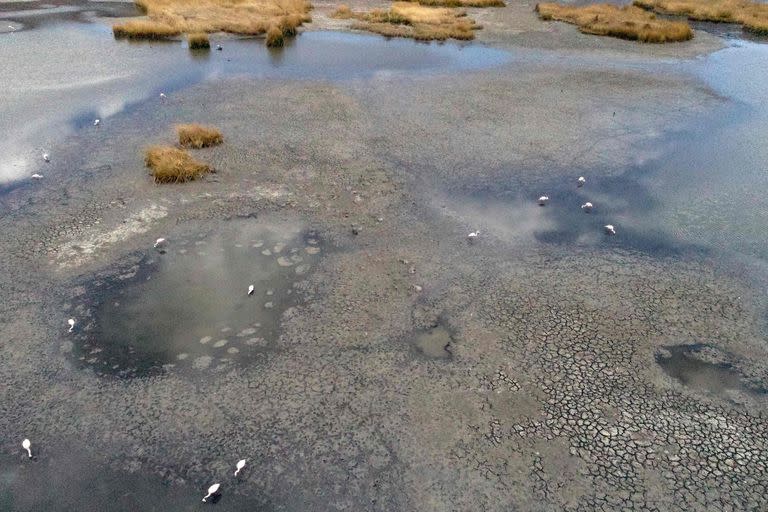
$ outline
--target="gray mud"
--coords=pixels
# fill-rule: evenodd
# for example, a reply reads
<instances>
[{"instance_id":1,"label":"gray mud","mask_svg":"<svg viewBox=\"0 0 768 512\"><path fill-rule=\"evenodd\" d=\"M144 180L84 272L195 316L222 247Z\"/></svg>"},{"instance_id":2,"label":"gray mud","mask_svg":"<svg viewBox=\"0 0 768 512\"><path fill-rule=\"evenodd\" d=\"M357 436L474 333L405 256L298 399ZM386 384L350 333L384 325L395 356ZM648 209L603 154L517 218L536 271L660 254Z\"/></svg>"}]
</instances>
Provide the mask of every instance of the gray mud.
<instances>
[{"instance_id":1,"label":"gray mud","mask_svg":"<svg viewBox=\"0 0 768 512\"><path fill-rule=\"evenodd\" d=\"M764 79L768 56L765 45L701 34L688 44L655 46L585 36L569 26L538 22L530 4L512 2L508 8L479 11L480 43L433 45L312 31L321 28L347 29L322 15L331 5L319 4L315 22L281 54L268 53L261 41L237 40L205 59L194 59L179 41L156 47L113 42L106 24L75 30L68 22L0 37L30 36L9 58L19 75L4 107L12 116L13 140L3 170L0 294L0 509L52 510L192 510L212 482L221 482L223 510L569 510L762 510L768 506L768 434L765 393L731 392L733 374L709 367L708 384L720 379L728 391L704 392L663 371L656 356L669 345L707 340L707 364L727 363L749 389L762 390L768 381L766 337L766 235ZM215 125L224 133L224 145L194 152L219 172L195 183L157 187L146 174L140 151L149 144L173 142L172 124L197 121ZM25 65L24 47L34 56L52 50L48 74ZM95 97L115 99L93 108L103 120L98 129L86 124ZM382 65L352 56L358 43L374 52ZM242 457L250 461L241 479L233 479L233 464ZM267 295L246 295L249 283L278 298L266 309ZM74 68L97 64L89 86ZM30 437L37 458L26 460L20 442ZM159 236L170 241L163 255L150 248ZM264 339L266 349L249 349L250 335ZM43 145L53 156L50 165L39 160ZM579 209L585 199L596 204L590 215ZM602 232L606 222L616 225L616 237ZM74 333L67 332L67 318L79 319ZM542 193L552 198L545 208L535 203ZM274 256L304 253L300 262ZM310 40L316 48L295 51ZM481 230L472 244L466 234Z\"/></svg>"}]
</instances>

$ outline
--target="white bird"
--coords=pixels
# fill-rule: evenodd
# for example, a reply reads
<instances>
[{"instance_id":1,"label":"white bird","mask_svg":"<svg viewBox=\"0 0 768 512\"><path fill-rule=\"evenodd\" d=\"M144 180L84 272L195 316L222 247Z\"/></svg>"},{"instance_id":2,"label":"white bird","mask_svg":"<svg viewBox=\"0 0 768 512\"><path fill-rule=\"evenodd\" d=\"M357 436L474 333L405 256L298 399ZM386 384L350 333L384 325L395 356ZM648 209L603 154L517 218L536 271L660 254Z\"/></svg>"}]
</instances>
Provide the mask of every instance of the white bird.
<instances>
[{"instance_id":1,"label":"white bird","mask_svg":"<svg viewBox=\"0 0 768 512\"><path fill-rule=\"evenodd\" d=\"M578 187L582 187L586 182L586 181L585 177L581 176L580 176L577 181L577 185Z\"/></svg>"},{"instance_id":2,"label":"white bird","mask_svg":"<svg viewBox=\"0 0 768 512\"><path fill-rule=\"evenodd\" d=\"M36 173L31 176L32 179L42 179L43 177L43 175L39 174Z\"/></svg>"},{"instance_id":3,"label":"white bird","mask_svg":"<svg viewBox=\"0 0 768 512\"><path fill-rule=\"evenodd\" d=\"M165 99L166 97L165 93L161 92L159 96L161 99Z\"/></svg>"},{"instance_id":4,"label":"white bird","mask_svg":"<svg viewBox=\"0 0 768 512\"><path fill-rule=\"evenodd\" d=\"M219 483L215 483L208 488L208 493L202 500L202 502L206 502L208 498L217 493L218 489L220 488L220 484Z\"/></svg>"},{"instance_id":5,"label":"white bird","mask_svg":"<svg viewBox=\"0 0 768 512\"><path fill-rule=\"evenodd\" d=\"M221 45L219 44L218 44L216 49L219 51L222 51L223 49Z\"/></svg>"},{"instance_id":6,"label":"white bird","mask_svg":"<svg viewBox=\"0 0 768 512\"><path fill-rule=\"evenodd\" d=\"M540 206L544 206L548 203L549 199L549 197L544 195L538 198L538 203Z\"/></svg>"},{"instance_id":7,"label":"white bird","mask_svg":"<svg viewBox=\"0 0 768 512\"><path fill-rule=\"evenodd\" d=\"M254 285L249 285L248 290L248 295L252 295L253 294L255 289Z\"/></svg>"},{"instance_id":8,"label":"white bird","mask_svg":"<svg viewBox=\"0 0 768 512\"><path fill-rule=\"evenodd\" d=\"M25 438L22 443L22 446L28 453L29 458L32 458L31 445L31 444L30 440Z\"/></svg>"},{"instance_id":9,"label":"white bird","mask_svg":"<svg viewBox=\"0 0 768 512\"><path fill-rule=\"evenodd\" d=\"M477 230L477 231L469 233L467 237L471 240L473 240L479 236L481 232L479 231L481 230Z\"/></svg>"},{"instance_id":10,"label":"white bird","mask_svg":"<svg viewBox=\"0 0 768 512\"><path fill-rule=\"evenodd\" d=\"M42 156L45 162L50 162L50 157L48 153L44 153Z\"/></svg>"},{"instance_id":11,"label":"white bird","mask_svg":"<svg viewBox=\"0 0 768 512\"><path fill-rule=\"evenodd\" d=\"M75 323L75 319L71 318L68 321L69 328L68 332L72 332L74 328L76 321Z\"/></svg>"},{"instance_id":12,"label":"white bird","mask_svg":"<svg viewBox=\"0 0 768 512\"><path fill-rule=\"evenodd\" d=\"M100 119L95 119L93 123L94 126L98 126L100 123Z\"/></svg>"},{"instance_id":13,"label":"white bird","mask_svg":"<svg viewBox=\"0 0 768 512\"><path fill-rule=\"evenodd\" d=\"M610 225L605 225L604 227L606 234L611 235L615 235L616 233L615 227L614 226L609 224Z\"/></svg>"},{"instance_id":14,"label":"white bird","mask_svg":"<svg viewBox=\"0 0 768 512\"><path fill-rule=\"evenodd\" d=\"M155 242L153 246L153 247L157 249L162 248L166 245L166 239L164 238L158 238Z\"/></svg>"},{"instance_id":15,"label":"white bird","mask_svg":"<svg viewBox=\"0 0 768 512\"><path fill-rule=\"evenodd\" d=\"M587 213L589 213L592 211L593 205L591 202L587 202L582 205L581 204L581 208Z\"/></svg>"},{"instance_id":16,"label":"white bird","mask_svg":"<svg viewBox=\"0 0 768 512\"><path fill-rule=\"evenodd\" d=\"M245 467L246 463L246 459L242 459L238 461L236 465L236 469L233 476L237 476L240 471Z\"/></svg>"}]
</instances>

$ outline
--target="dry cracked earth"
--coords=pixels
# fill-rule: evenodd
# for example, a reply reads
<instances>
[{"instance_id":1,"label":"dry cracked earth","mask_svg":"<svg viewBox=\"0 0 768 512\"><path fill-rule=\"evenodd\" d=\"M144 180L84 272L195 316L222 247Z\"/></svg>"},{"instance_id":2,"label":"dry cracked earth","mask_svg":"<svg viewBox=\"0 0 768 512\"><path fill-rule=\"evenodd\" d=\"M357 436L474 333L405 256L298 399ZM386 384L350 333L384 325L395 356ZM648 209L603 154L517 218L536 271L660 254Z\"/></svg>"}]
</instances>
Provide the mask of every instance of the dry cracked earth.
<instances>
[{"instance_id":1,"label":"dry cracked earth","mask_svg":"<svg viewBox=\"0 0 768 512\"><path fill-rule=\"evenodd\" d=\"M765 510L768 506L768 448L765 301L750 270L692 246L673 246L667 235L620 231L615 238L603 237L601 217L581 221L575 177L589 171L587 186L619 178L633 162L653 158L652 143L730 103L689 76L619 66L603 69L587 57L574 63L528 60L483 71L328 82L230 78L182 89L161 106L150 100L89 131L62 140L43 180L4 191L1 207L0 444L6 475L0 493L17 510L192 510L212 481L223 483L218 507L228 510L566 510ZM154 186L143 170L139 148L169 136L171 123L201 118L224 132L226 144L199 153L219 171L204 181L176 186ZM111 339L104 339L103 304L135 300L115 331L149 332L150 359L132 349L108 354ZM687 365L731 378L727 389L669 374L659 365L680 346L697 346L686 353ZM636 59L631 44L597 41L564 29L565 35L620 59ZM217 311L230 297L196 301L193 293L214 294L215 287L243 296ZM255 299L247 303L248 279L268 274ZM32 462L17 448L24 437L32 438L37 455ZM544 190L557 189L551 204L541 209L533 200ZM525 199L522 206L506 209L500 189ZM201 290L189 285L207 271L216 277ZM248 458L248 468L236 479L230 473L237 459ZM211 310L231 323L203 325ZM152 249L154 239L169 239L163 254ZM145 502L136 489L167 497ZM78 320L74 333L66 332L70 316ZM208 259L213 250L237 256ZM483 229L474 244L465 235ZM181 300L181 310L162 307ZM35 481L44 490L26 492Z\"/></svg>"}]
</instances>

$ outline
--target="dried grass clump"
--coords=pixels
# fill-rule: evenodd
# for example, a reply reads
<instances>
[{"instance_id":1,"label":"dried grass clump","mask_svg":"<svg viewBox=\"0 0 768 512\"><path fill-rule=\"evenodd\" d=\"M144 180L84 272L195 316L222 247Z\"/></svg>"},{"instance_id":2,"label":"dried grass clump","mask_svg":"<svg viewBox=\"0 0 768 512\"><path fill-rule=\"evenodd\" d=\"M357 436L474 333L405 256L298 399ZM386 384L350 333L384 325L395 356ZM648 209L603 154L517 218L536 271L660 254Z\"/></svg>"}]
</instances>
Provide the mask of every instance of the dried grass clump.
<instances>
[{"instance_id":1,"label":"dried grass clump","mask_svg":"<svg viewBox=\"0 0 768 512\"><path fill-rule=\"evenodd\" d=\"M178 124L176 129L179 139L179 144L183 147L197 149L217 145L223 143L223 136L219 130L213 127L209 127L198 124Z\"/></svg>"},{"instance_id":2,"label":"dried grass clump","mask_svg":"<svg viewBox=\"0 0 768 512\"><path fill-rule=\"evenodd\" d=\"M204 33L192 33L188 35L188 44L190 49L210 49L210 44L208 34Z\"/></svg>"},{"instance_id":3,"label":"dried grass clump","mask_svg":"<svg viewBox=\"0 0 768 512\"><path fill-rule=\"evenodd\" d=\"M165 22L149 20L134 20L119 24L113 25L113 33L116 38L145 39L163 39L177 36L181 34L181 30Z\"/></svg>"},{"instance_id":4,"label":"dried grass clump","mask_svg":"<svg viewBox=\"0 0 768 512\"><path fill-rule=\"evenodd\" d=\"M207 165L196 160L183 150L174 147L166 146L153 146L146 150L145 155L145 165L150 168L150 173L153 177L156 183L178 183L192 181L207 173L212 172L212 169Z\"/></svg>"},{"instance_id":5,"label":"dried grass clump","mask_svg":"<svg viewBox=\"0 0 768 512\"><path fill-rule=\"evenodd\" d=\"M455 7L473 7L477 8L496 7L502 7L507 6L503 0L407 0L426 6Z\"/></svg>"},{"instance_id":6,"label":"dried grass clump","mask_svg":"<svg viewBox=\"0 0 768 512\"><path fill-rule=\"evenodd\" d=\"M273 24L268 30L266 34L266 45L269 47L282 47L284 44L284 38L283 31L279 28Z\"/></svg>"},{"instance_id":7,"label":"dried grass clump","mask_svg":"<svg viewBox=\"0 0 768 512\"><path fill-rule=\"evenodd\" d=\"M676 42L690 40L693 36L693 32L687 23L660 19L653 14L634 6L619 7L608 4L595 4L579 7L565 6L553 3L541 3L536 6L536 11L543 20L557 20L577 25L582 33L606 36L651 43L659 43Z\"/></svg>"},{"instance_id":8,"label":"dried grass clump","mask_svg":"<svg viewBox=\"0 0 768 512\"><path fill-rule=\"evenodd\" d=\"M282 31L283 36L295 35L297 27L311 20L309 13L311 7L310 0L134 0L136 4L148 16L148 20L137 20L114 26L113 31L117 37L129 37L125 35L117 35L126 33L126 26L141 23L162 25L169 34L162 37L169 37L183 33L205 33L224 32L245 35L261 35L267 33L271 27L276 26ZM136 35L130 37L149 37L150 31L134 31Z\"/></svg>"},{"instance_id":9,"label":"dried grass clump","mask_svg":"<svg viewBox=\"0 0 768 512\"><path fill-rule=\"evenodd\" d=\"M445 40L450 38L462 40L474 39L474 31L480 28L473 20L467 17L464 11L447 8L426 7L413 2L395 2L389 10L376 9L367 12L355 13L342 5L333 16L344 19L351 18L358 20L353 26L353 28L369 31L389 37L406 37L421 40Z\"/></svg>"},{"instance_id":10,"label":"dried grass clump","mask_svg":"<svg viewBox=\"0 0 768 512\"><path fill-rule=\"evenodd\" d=\"M683 15L692 20L717 22L736 23L743 25L745 29L758 34L768 35L768 4L741 0L635 0L633 5L649 10L664 14Z\"/></svg>"},{"instance_id":11,"label":"dried grass clump","mask_svg":"<svg viewBox=\"0 0 768 512\"><path fill-rule=\"evenodd\" d=\"M332 13L330 17L340 19L349 19L354 17L353 13L348 5L342 4Z\"/></svg>"}]
</instances>

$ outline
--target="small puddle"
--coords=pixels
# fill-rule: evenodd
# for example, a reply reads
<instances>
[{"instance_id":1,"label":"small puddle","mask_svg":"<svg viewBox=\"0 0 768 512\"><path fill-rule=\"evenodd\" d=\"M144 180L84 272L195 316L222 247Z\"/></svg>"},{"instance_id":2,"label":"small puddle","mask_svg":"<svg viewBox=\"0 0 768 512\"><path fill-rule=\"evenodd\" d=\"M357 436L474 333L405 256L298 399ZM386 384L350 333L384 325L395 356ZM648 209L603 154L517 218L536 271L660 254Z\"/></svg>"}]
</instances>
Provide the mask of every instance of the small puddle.
<instances>
[{"instance_id":1,"label":"small puddle","mask_svg":"<svg viewBox=\"0 0 768 512\"><path fill-rule=\"evenodd\" d=\"M122 377L146 376L173 368L200 371L222 370L233 364L253 364L277 348L281 315L299 302L296 284L303 279L320 257L322 248L318 238L297 224L275 224L253 219L226 222L223 228L211 234L183 240L169 239L165 253L152 252L131 269L86 287L91 303L75 309L85 312L85 318L77 320L83 327L71 352L79 364L93 368L100 375L110 374ZM254 292L248 296L249 285L254 285Z\"/></svg>"},{"instance_id":2,"label":"small puddle","mask_svg":"<svg viewBox=\"0 0 768 512\"><path fill-rule=\"evenodd\" d=\"M426 357L434 359L449 359L453 357L450 348L453 341L450 331L441 324L435 326L419 332L414 339L414 343L418 351Z\"/></svg>"},{"instance_id":3,"label":"small puddle","mask_svg":"<svg viewBox=\"0 0 768 512\"><path fill-rule=\"evenodd\" d=\"M681 345L665 347L657 353L656 360L664 372L684 385L692 389L725 397L731 399L730 392L737 392L752 396L759 396L768 393L766 389L749 386L731 363L722 360L720 356L711 354L708 346L701 344Z\"/></svg>"}]
</instances>

